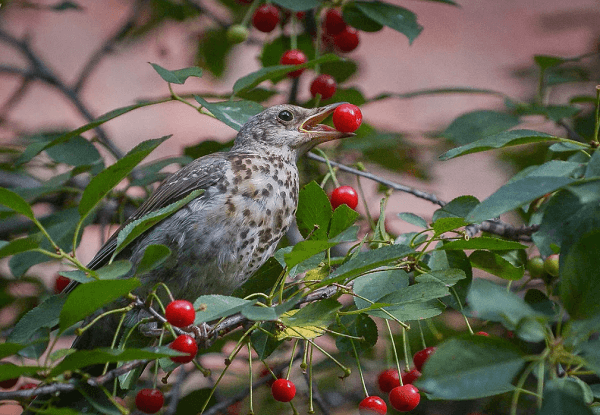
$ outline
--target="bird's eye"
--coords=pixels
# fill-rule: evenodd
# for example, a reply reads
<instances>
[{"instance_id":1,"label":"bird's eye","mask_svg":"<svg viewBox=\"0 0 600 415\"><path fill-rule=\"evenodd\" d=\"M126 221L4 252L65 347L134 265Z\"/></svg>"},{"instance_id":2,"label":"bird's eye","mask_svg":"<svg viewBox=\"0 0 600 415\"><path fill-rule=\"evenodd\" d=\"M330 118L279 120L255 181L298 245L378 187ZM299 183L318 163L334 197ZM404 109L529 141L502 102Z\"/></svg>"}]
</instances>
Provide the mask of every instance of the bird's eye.
<instances>
[{"instance_id":1,"label":"bird's eye","mask_svg":"<svg viewBox=\"0 0 600 415\"><path fill-rule=\"evenodd\" d=\"M282 110L284 111L279 112L278 117L280 120L285 121L290 121L294 118L292 113L291 112L287 110Z\"/></svg>"}]
</instances>

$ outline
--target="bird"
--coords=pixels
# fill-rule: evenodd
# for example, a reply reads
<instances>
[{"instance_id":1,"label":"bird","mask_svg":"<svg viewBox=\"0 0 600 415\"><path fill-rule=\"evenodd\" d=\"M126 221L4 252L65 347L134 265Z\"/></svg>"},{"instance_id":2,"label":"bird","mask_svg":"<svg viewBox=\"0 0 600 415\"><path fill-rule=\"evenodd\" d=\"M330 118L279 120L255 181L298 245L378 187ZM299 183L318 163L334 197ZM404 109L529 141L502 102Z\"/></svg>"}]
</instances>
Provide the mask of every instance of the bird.
<instances>
[{"instance_id":1,"label":"bird","mask_svg":"<svg viewBox=\"0 0 600 415\"><path fill-rule=\"evenodd\" d=\"M111 236L88 264L89 269L96 270L111 262L116 249L119 232L132 222L180 200L197 190L204 190L201 194L142 234L114 257L118 259L128 259L132 264L132 269L124 278L134 275L146 249L152 244L163 244L171 250L169 258L157 268L138 276L142 284L132 292L143 299L159 282L168 286L174 298L192 302L201 295L220 294L228 296L266 262L294 221L299 192L299 176L296 163L302 155L318 144L355 135L320 123L339 106L341 102L317 108L305 108L288 104L274 105L251 117L240 129L230 150L206 155L191 162L165 179L150 196ZM82 350L111 346L118 330L120 316L110 313L88 328L74 340L72 348ZM76 390L59 396L53 401L56 406L66 406L89 413L95 412ZM149 314L145 310L135 309L130 312L121 330L134 325ZM86 325L106 310L125 306L128 300L123 298L89 316L82 324ZM67 295L80 283L72 281L62 294ZM103 394L87 388L87 394ZM95 374L92 366L87 372Z\"/></svg>"},{"instance_id":2,"label":"bird","mask_svg":"<svg viewBox=\"0 0 600 415\"><path fill-rule=\"evenodd\" d=\"M165 179L150 196L111 236L87 265L93 271L109 263L115 251L119 232L130 223L184 198L194 191L202 189L203 193L141 235L125 249L117 255L116 259L130 259L132 266L129 276L133 275L147 247L154 244L165 244L171 251L170 257L159 267L139 276L142 285L133 292L143 299L158 282L168 286L174 298L192 302L201 295L219 294L228 295L245 282L272 254L294 220L299 195L298 159L316 145L329 141L353 136L353 133L342 132L320 123L339 106L341 102L317 108L305 108L288 104L274 105L249 118L239 131L230 150L211 154L196 159ZM76 350L110 346L115 334L119 316L113 315L104 318L75 339L73 346ZM143 317L143 311L139 310L132 323ZM73 281L66 291L71 292L78 283ZM83 323L88 322L105 310L100 310Z\"/></svg>"}]
</instances>

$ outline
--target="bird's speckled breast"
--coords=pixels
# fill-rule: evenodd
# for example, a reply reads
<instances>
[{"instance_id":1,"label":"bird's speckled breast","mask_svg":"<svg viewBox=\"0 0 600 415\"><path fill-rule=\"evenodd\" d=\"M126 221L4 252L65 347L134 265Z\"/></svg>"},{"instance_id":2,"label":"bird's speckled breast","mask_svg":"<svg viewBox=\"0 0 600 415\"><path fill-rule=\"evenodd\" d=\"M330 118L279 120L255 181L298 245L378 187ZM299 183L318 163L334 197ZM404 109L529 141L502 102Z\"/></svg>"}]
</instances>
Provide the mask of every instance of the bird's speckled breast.
<instances>
[{"instance_id":1,"label":"bird's speckled breast","mask_svg":"<svg viewBox=\"0 0 600 415\"><path fill-rule=\"evenodd\" d=\"M170 247L173 252L171 263L167 262L163 268L145 277L159 282L163 277L176 297L193 300L202 294L228 294L248 279L273 253L279 241L289 228L293 220L298 200L298 172L294 161L273 155L236 155L230 157L231 168L217 184L208 188L204 195L196 199L152 230L148 243L161 243ZM184 232L173 232L177 229L184 229Z\"/></svg>"}]
</instances>

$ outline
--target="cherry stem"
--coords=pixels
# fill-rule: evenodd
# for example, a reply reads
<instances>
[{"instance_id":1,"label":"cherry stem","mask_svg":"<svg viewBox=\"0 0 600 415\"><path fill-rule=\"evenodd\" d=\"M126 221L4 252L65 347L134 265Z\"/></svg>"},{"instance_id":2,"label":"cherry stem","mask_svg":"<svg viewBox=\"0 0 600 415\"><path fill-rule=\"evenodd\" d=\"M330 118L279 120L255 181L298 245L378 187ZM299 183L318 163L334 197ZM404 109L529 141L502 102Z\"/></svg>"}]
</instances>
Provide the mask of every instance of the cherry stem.
<instances>
[{"instance_id":1,"label":"cherry stem","mask_svg":"<svg viewBox=\"0 0 600 415\"><path fill-rule=\"evenodd\" d=\"M239 352L243 346L239 342L233 351L228 358L229 364L226 365L224 369L219 376L217 380L213 386L211 390L200 411L200 414L202 414L206 408L216 389L228 369L229 369L231 362Z\"/></svg>"},{"instance_id":2,"label":"cherry stem","mask_svg":"<svg viewBox=\"0 0 600 415\"><path fill-rule=\"evenodd\" d=\"M405 361L406 371L409 372L410 370L410 362L409 358L410 352L410 347L408 341L408 337L406 333L406 331L404 327L402 327L403 347Z\"/></svg>"},{"instance_id":3,"label":"cherry stem","mask_svg":"<svg viewBox=\"0 0 600 415\"><path fill-rule=\"evenodd\" d=\"M393 353L395 361L397 368L400 385L403 386L403 383L401 374L402 374L396 348L394 339L389 322L390 321L386 319L385 321L387 326L388 331L390 335L391 344L392 344Z\"/></svg>"},{"instance_id":4,"label":"cherry stem","mask_svg":"<svg viewBox=\"0 0 600 415\"><path fill-rule=\"evenodd\" d=\"M309 354L309 366L308 370L309 378L309 408L308 413L311 414L315 412L314 410L313 395L313 348L312 344L308 343L308 345L307 349L310 349Z\"/></svg>"},{"instance_id":5,"label":"cherry stem","mask_svg":"<svg viewBox=\"0 0 600 415\"><path fill-rule=\"evenodd\" d=\"M466 315L465 315L463 306L457 293L454 287L450 287L450 289L458 304L462 315L469 331L471 335L475 334L470 324Z\"/></svg>"},{"instance_id":6,"label":"cherry stem","mask_svg":"<svg viewBox=\"0 0 600 415\"><path fill-rule=\"evenodd\" d=\"M418 325L423 349L424 349L428 346L426 346L426 342L425 340L423 331L420 320L417 320Z\"/></svg>"},{"instance_id":7,"label":"cherry stem","mask_svg":"<svg viewBox=\"0 0 600 415\"><path fill-rule=\"evenodd\" d=\"M262 1L256 0L254 0L244 16L242 22L239 24L242 26L247 27L249 22L253 15L255 11L258 7L261 2Z\"/></svg>"},{"instance_id":8,"label":"cherry stem","mask_svg":"<svg viewBox=\"0 0 600 415\"><path fill-rule=\"evenodd\" d=\"M597 143L599 138L600 122L600 85L596 85L596 98L595 119L594 137L593 141Z\"/></svg>"},{"instance_id":9,"label":"cherry stem","mask_svg":"<svg viewBox=\"0 0 600 415\"><path fill-rule=\"evenodd\" d=\"M298 49L297 42L296 19L295 13L292 13L291 16L291 49Z\"/></svg>"},{"instance_id":10,"label":"cherry stem","mask_svg":"<svg viewBox=\"0 0 600 415\"><path fill-rule=\"evenodd\" d=\"M290 362L286 376L286 380L289 380L289 377L291 373L292 367L294 361L294 357L299 340L300 339L296 339L296 342L295 342L292 350Z\"/></svg>"},{"instance_id":11,"label":"cherry stem","mask_svg":"<svg viewBox=\"0 0 600 415\"><path fill-rule=\"evenodd\" d=\"M154 360L154 369L153 384L153 388L156 389L158 373L159 366L158 361L158 359ZM164 334L165 330L163 329L161 332L159 339L159 346L163 345L162 344Z\"/></svg>"},{"instance_id":12,"label":"cherry stem","mask_svg":"<svg viewBox=\"0 0 600 415\"><path fill-rule=\"evenodd\" d=\"M123 313L120 319L116 330L112 340L110 348L113 349L115 348L116 342L123 323L127 313ZM102 374L103 376L107 373L109 365L108 361L104 367Z\"/></svg>"},{"instance_id":13,"label":"cherry stem","mask_svg":"<svg viewBox=\"0 0 600 415\"><path fill-rule=\"evenodd\" d=\"M357 366L363 389L364 393L365 393L365 397L369 397L368 391L366 387L362 370L358 354L356 348L352 339L350 339L350 343L351 343L355 358L356 358Z\"/></svg>"},{"instance_id":14,"label":"cherry stem","mask_svg":"<svg viewBox=\"0 0 600 415\"><path fill-rule=\"evenodd\" d=\"M336 188L340 187L340 183L338 181L335 173L329 161L329 159L325 153L320 149L315 147L314 151L316 151L326 160L326 164L328 168L330 174Z\"/></svg>"},{"instance_id":15,"label":"cherry stem","mask_svg":"<svg viewBox=\"0 0 600 415\"><path fill-rule=\"evenodd\" d=\"M247 344L249 356L248 355L249 369L249 404L250 408L249 409L249 414L254 414L253 405L253 378L252 357L252 351L251 342L249 341L248 340Z\"/></svg>"}]
</instances>

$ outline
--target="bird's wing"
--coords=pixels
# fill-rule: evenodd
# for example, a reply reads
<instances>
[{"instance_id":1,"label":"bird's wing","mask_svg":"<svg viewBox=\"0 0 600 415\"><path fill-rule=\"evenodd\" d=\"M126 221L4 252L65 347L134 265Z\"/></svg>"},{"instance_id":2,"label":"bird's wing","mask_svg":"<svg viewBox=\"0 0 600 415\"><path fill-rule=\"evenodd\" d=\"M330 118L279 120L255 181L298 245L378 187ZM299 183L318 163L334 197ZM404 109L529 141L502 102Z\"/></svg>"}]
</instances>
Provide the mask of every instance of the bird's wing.
<instances>
[{"instance_id":1,"label":"bird's wing","mask_svg":"<svg viewBox=\"0 0 600 415\"><path fill-rule=\"evenodd\" d=\"M152 194L112 235L101 248L87 266L91 269L97 269L106 264L114 252L117 246L117 237L120 231L128 224L146 215L169 205L185 197L192 192L199 189L206 189L220 180L225 175L226 166L229 162L223 153L214 153L195 160L167 178ZM68 286L70 292L75 285L73 283L73 287Z\"/></svg>"}]
</instances>

